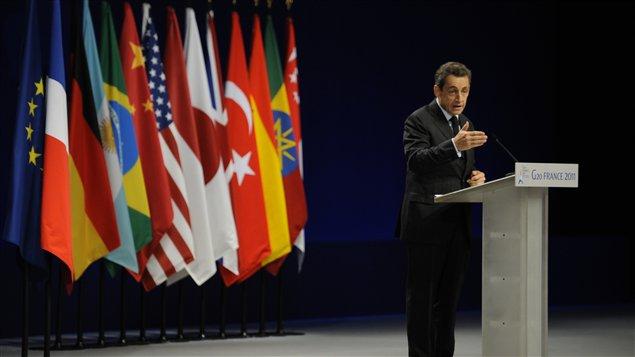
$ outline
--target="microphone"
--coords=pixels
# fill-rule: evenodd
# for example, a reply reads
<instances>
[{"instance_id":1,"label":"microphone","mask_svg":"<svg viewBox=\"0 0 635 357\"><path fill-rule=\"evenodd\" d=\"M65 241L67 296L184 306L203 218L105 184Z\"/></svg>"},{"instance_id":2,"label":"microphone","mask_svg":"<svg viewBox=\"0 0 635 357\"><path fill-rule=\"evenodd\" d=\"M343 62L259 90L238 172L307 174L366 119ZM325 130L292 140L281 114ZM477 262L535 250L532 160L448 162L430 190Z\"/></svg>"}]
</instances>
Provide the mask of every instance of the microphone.
<instances>
[{"instance_id":1,"label":"microphone","mask_svg":"<svg viewBox=\"0 0 635 357\"><path fill-rule=\"evenodd\" d=\"M491 132L489 134L504 151L512 158L515 163L519 161L511 152L501 141L500 139L495 133Z\"/></svg>"}]
</instances>

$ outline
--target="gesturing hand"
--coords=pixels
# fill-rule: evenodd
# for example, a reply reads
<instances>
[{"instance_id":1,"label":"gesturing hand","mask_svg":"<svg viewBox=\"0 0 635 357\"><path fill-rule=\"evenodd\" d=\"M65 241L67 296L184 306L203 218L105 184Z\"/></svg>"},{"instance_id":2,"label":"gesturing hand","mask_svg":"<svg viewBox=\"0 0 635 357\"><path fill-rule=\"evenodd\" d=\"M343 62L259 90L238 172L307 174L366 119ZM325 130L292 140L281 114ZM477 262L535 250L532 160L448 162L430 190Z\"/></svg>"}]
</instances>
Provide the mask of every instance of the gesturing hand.
<instances>
[{"instance_id":1,"label":"gesturing hand","mask_svg":"<svg viewBox=\"0 0 635 357\"><path fill-rule=\"evenodd\" d=\"M457 134L453 139L457 150L462 151L468 150L477 147L482 146L487 141L487 137L484 132L480 131L468 131L469 127L469 122L466 122Z\"/></svg>"}]
</instances>

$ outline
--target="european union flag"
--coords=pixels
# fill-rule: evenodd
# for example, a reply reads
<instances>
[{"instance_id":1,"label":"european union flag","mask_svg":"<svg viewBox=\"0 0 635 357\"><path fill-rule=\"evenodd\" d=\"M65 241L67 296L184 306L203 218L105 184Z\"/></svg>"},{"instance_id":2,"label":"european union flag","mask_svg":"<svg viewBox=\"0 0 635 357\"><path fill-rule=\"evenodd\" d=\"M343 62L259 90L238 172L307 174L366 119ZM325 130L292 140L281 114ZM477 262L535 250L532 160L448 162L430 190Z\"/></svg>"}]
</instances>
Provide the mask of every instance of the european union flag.
<instances>
[{"instance_id":1,"label":"european union flag","mask_svg":"<svg viewBox=\"0 0 635 357\"><path fill-rule=\"evenodd\" d=\"M38 23L36 1L30 1L25 41L23 48L22 64L13 139L13 152L10 158L10 166L8 188L8 195L5 220L3 227L2 239L19 247L21 256L29 263L40 268L45 269L44 254L40 244L40 215L43 163L43 146L45 125L45 92Z\"/></svg>"}]
</instances>

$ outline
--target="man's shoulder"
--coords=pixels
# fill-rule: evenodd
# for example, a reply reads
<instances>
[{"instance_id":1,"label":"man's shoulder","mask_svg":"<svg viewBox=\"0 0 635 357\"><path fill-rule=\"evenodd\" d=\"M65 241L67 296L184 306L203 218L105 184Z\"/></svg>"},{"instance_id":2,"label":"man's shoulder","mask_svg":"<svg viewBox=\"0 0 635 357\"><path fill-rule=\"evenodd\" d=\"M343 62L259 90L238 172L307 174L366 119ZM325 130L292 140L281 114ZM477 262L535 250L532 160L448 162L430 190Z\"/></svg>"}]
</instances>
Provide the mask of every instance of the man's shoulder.
<instances>
[{"instance_id":1,"label":"man's shoulder","mask_svg":"<svg viewBox=\"0 0 635 357\"><path fill-rule=\"evenodd\" d=\"M409 120L417 119L423 121L423 122L431 120L435 117L438 106L434 100L432 102L417 109L410 114L408 118Z\"/></svg>"}]
</instances>

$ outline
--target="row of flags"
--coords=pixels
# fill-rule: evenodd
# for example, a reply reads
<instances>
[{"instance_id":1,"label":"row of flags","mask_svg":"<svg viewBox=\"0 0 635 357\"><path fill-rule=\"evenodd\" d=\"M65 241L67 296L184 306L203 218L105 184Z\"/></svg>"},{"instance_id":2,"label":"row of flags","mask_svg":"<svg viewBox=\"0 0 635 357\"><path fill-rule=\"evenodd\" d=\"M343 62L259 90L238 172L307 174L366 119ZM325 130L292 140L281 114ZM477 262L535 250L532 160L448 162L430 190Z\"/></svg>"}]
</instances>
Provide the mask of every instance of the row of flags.
<instances>
[{"instance_id":1,"label":"row of flags","mask_svg":"<svg viewBox=\"0 0 635 357\"><path fill-rule=\"evenodd\" d=\"M254 15L250 57L247 63L238 13L232 12L231 42L225 83L221 77L214 12L207 13L206 33L201 38L194 9L186 8L184 42L175 10L167 6L165 47L161 48L148 3L143 4L142 28L139 35L131 5L124 3L122 30L117 40L109 2L102 2L100 9L100 40L96 39L88 0L82 0L73 41L69 84L65 79L59 0L51 1L49 69L43 70L37 14L38 0L30 2L22 65L9 184L8 212L2 226L1 238L18 246L23 259L33 266L45 268L45 251L57 257L67 269L68 289L94 261L104 258L112 275L123 267L148 290L165 282L169 284L189 276L200 286L219 270L225 285L242 282L263 267L275 276L294 245L302 262L307 212L302 175L302 143L299 112L297 56L293 21L287 18L287 48L282 66L272 20L269 15L263 32L258 15Z\"/></svg>"}]
</instances>

